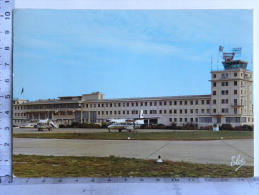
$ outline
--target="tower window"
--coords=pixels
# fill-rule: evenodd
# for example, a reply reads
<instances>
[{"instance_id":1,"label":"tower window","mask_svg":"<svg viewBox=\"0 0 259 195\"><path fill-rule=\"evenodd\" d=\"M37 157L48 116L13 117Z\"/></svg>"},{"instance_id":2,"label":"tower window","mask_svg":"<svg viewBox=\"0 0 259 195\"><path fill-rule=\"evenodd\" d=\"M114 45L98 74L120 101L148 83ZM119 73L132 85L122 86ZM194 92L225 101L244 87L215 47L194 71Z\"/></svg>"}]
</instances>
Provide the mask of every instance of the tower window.
<instances>
[{"instance_id":1,"label":"tower window","mask_svg":"<svg viewBox=\"0 0 259 195\"><path fill-rule=\"evenodd\" d=\"M228 95L228 90L222 90L221 93L223 95Z\"/></svg>"},{"instance_id":2,"label":"tower window","mask_svg":"<svg viewBox=\"0 0 259 195\"><path fill-rule=\"evenodd\" d=\"M224 86L228 86L228 82L222 82L221 85Z\"/></svg>"}]
</instances>

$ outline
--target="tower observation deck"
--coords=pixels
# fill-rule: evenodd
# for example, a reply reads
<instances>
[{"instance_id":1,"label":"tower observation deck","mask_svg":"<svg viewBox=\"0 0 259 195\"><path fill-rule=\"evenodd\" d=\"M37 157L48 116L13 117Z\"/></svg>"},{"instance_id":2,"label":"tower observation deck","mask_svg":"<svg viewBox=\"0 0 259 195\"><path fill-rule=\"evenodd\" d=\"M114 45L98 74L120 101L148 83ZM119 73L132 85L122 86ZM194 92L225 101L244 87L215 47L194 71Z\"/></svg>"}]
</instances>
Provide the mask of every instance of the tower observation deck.
<instances>
[{"instance_id":1,"label":"tower observation deck","mask_svg":"<svg viewBox=\"0 0 259 195\"><path fill-rule=\"evenodd\" d=\"M231 60L229 61L223 61L222 63L224 67L225 70L238 69L245 69L246 71L248 63L248 62L241 60Z\"/></svg>"},{"instance_id":2,"label":"tower observation deck","mask_svg":"<svg viewBox=\"0 0 259 195\"><path fill-rule=\"evenodd\" d=\"M243 48L233 48L233 52L231 53L229 53L223 52L223 48L222 50L223 54L223 59L226 60L222 62L223 65L225 70L238 69L242 69L247 70L247 68L248 62L241 60L234 60L235 55L237 54L241 54L241 49Z\"/></svg>"}]
</instances>

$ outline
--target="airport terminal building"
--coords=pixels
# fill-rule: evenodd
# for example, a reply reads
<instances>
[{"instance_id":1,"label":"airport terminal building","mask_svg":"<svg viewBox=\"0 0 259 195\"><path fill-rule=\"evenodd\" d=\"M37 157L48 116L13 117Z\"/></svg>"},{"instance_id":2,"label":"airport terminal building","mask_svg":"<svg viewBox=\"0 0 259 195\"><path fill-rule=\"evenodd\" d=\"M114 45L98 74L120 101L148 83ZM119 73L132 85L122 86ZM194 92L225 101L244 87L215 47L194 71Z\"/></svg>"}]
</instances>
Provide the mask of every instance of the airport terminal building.
<instances>
[{"instance_id":1,"label":"airport terminal building","mask_svg":"<svg viewBox=\"0 0 259 195\"><path fill-rule=\"evenodd\" d=\"M137 118L140 110L143 110L145 117L156 117L159 119L154 119L146 120L145 123L152 124L160 124L169 125L175 122L179 127L189 122L201 126L206 126L216 124L231 124L234 126L240 126L245 124L252 125L254 120L253 115L252 90L252 72L246 69L248 62L240 60L231 60L229 61L223 61L224 70L211 71L211 95L205 95L155 97L135 98L127 98L105 99L105 95L100 92L96 92L89 94L84 94L80 96L67 96L56 99L39 100L35 101L21 100L13 100L13 124L17 126L23 126L29 121L48 118L55 121L60 124L70 124L74 121L84 123L100 123L105 122L105 119L118 118Z\"/></svg>"}]
</instances>

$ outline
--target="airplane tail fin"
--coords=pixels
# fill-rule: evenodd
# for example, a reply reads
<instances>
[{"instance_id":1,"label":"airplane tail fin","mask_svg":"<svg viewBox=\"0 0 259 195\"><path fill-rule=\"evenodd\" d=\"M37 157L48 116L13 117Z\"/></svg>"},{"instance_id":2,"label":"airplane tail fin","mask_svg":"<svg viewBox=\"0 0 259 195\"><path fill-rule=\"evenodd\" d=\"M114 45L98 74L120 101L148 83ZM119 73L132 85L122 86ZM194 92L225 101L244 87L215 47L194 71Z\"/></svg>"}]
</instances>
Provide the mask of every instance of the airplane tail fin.
<instances>
[{"instance_id":1,"label":"airplane tail fin","mask_svg":"<svg viewBox=\"0 0 259 195\"><path fill-rule=\"evenodd\" d=\"M144 114L143 110L140 110L139 117L140 118L144 118Z\"/></svg>"}]
</instances>

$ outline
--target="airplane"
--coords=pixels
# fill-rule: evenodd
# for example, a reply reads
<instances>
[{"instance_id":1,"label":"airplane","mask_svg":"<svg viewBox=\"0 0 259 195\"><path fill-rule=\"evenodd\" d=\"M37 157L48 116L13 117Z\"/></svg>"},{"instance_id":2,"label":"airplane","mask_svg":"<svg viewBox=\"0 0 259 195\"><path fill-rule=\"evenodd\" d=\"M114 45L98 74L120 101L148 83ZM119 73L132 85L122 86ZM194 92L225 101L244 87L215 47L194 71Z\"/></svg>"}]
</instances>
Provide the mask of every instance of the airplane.
<instances>
[{"instance_id":1,"label":"airplane","mask_svg":"<svg viewBox=\"0 0 259 195\"><path fill-rule=\"evenodd\" d=\"M111 132L111 130L118 130L120 132L124 129L130 132L135 131L133 130L138 129L144 124L144 120L149 119L151 119L151 118L144 118L144 115L143 110L140 110L139 118L127 119L109 119L108 131ZM152 118L153 119L156 118L157 120L157 117Z\"/></svg>"}]
</instances>

